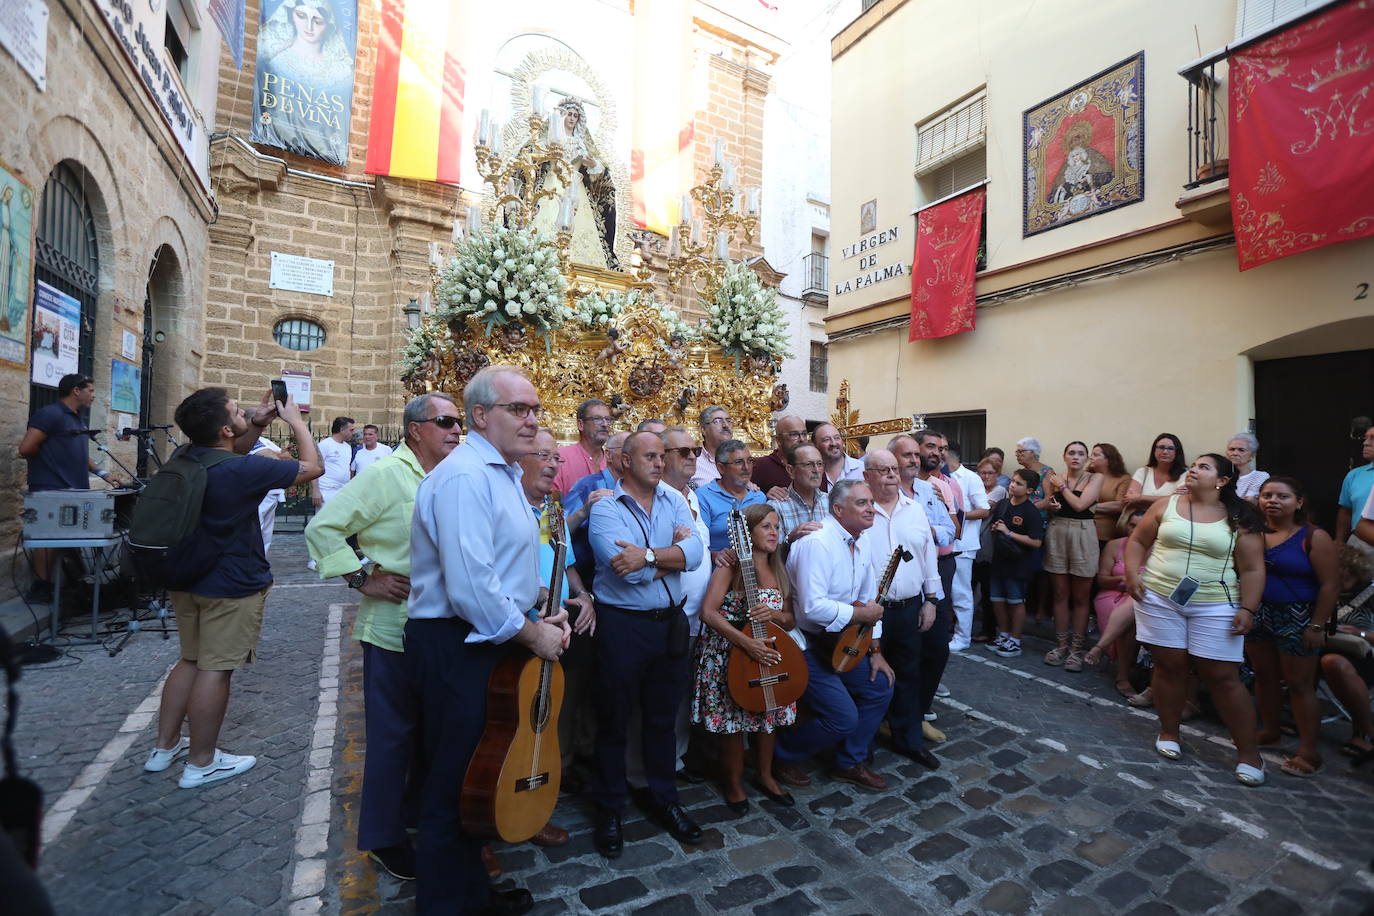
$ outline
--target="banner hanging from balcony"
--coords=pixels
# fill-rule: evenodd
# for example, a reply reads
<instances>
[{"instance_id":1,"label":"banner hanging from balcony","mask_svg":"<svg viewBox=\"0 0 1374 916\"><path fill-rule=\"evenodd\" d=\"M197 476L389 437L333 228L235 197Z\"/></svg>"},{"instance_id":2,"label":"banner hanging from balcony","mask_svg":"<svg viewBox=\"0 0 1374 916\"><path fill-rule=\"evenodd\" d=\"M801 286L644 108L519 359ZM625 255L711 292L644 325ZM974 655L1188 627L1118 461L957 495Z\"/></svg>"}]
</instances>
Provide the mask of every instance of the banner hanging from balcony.
<instances>
[{"instance_id":1,"label":"banner hanging from balcony","mask_svg":"<svg viewBox=\"0 0 1374 916\"><path fill-rule=\"evenodd\" d=\"M693 185L694 167L692 152L695 136L695 106L693 96L692 53L688 43L693 32L689 4L682 0L656 0L634 4L635 86L654 88L636 92L630 171L632 198L632 214L635 225L667 235L679 218L679 197Z\"/></svg>"},{"instance_id":2,"label":"banner hanging from balcony","mask_svg":"<svg viewBox=\"0 0 1374 916\"><path fill-rule=\"evenodd\" d=\"M438 0L383 0L381 33L378 42L365 173L458 184L465 80L465 72L460 57L465 31L464 13L472 4Z\"/></svg>"},{"instance_id":3,"label":"banner hanging from balcony","mask_svg":"<svg viewBox=\"0 0 1374 916\"><path fill-rule=\"evenodd\" d=\"M1144 52L1140 52L1043 102L1023 113L1023 237L1029 236L1144 200Z\"/></svg>"},{"instance_id":4,"label":"banner hanging from balcony","mask_svg":"<svg viewBox=\"0 0 1374 916\"><path fill-rule=\"evenodd\" d=\"M1230 57L1230 191L1239 265L1242 271L1281 257L1343 241L1374 235L1374 17L1368 2L1348 2Z\"/></svg>"},{"instance_id":5,"label":"banner hanging from balcony","mask_svg":"<svg viewBox=\"0 0 1374 916\"><path fill-rule=\"evenodd\" d=\"M342 166L347 164L357 30L357 0L266 0L261 4L256 63L252 141Z\"/></svg>"},{"instance_id":6,"label":"banner hanging from balcony","mask_svg":"<svg viewBox=\"0 0 1374 916\"><path fill-rule=\"evenodd\" d=\"M975 274L987 188L980 187L948 201L923 210L918 214L917 237L912 273L911 315L909 330L909 341L944 337L975 329Z\"/></svg>"}]
</instances>

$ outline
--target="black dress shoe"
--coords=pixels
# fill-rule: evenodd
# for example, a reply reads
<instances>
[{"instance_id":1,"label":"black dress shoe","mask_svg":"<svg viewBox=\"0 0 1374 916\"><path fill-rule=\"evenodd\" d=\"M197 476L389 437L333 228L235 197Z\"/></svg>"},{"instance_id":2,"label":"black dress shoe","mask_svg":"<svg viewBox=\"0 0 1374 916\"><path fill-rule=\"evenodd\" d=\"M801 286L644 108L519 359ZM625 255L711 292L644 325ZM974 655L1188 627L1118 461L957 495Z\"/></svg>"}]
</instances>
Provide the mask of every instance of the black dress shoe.
<instances>
[{"instance_id":1,"label":"black dress shoe","mask_svg":"<svg viewBox=\"0 0 1374 916\"><path fill-rule=\"evenodd\" d=\"M795 801L794 797L784 789L781 793L776 794L771 792L763 786L761 782L753 782L754 787L766 797L770 801L784 807L795 807Z\"/></svg>"},{"instance_id":2,"label":"black dress shoe","mask_svg":"<svg viewBox=\"0 0 1374 916\"><path fill-rule=\"evenodd\" d=\"M595 847L600 854L609 859L614 859L620 857L623 851L623 833L620 812L609 809L598 809L593 838Z\"/></svg>"},{"instance_id":3,"label":"black dress shoe","mask_svg":"<svg viewBox=\"0 0 1374 916\"><path fill-rule=\"evenodd\" d=\"M931 770L937 770L940 766L940 761L928 750L924 748L913 750L893 746L893 750L897 753L908 758L917 763Z\"/></svg>"},{"instance_id":4,"label":"black dress shoe","mask_svg":"<svg viewBox=\"0 0 1374 916\"><path fill-rule=\"evenodd\" d=\"M750 808L750 801L746 798L736 801L725 800L726 807L737 816L741 816L747 814Z\"/></svg>"},{"instance_id":5,"label":"black dress shoe","mask_svg":"<svg viewBox=\"0 0 1374 916\"><path fill-rule=\"evenodd\" d=\"M693 767L685 766L676 772L676 778L687 784L695 785L703 783L707 780L706 776Z\"/></svg>"},{"instance_id":6,"label":"black dress shoe","mask_svg":"<svg viewBox=\"0 0 1374 916\"><path fill-rule=\"evenodd\" d=\"M416 876L416 857L414 849L408 844L370 850L368 854L370 859L395 878L404 881L414 881Z\"/></svg>"},{"instance_id":7,"label":"black dress shoe","mask_svg":"<svg viewBox=\"0 0 1374 916\"><path fill-rule=\"evenodd\" d=\"M667 806L656 806L653 811L656 819L676 839L683 843L694 844L700 843L702 839L702 830L687 814L685 810L680 804L675 803Z\"/></svg>"},{"instance_id":8,"label":"black dress shoe","mask_svg":"<svg viewBox=\"0 0 1374 916\"><path fill-rule=\"evenodd\" d=\"M487 904L480 912L482 916L519 916L530 911L534 904L532 897L528 890L521 888L513 888L506 890L492 890Z\"/></svg>"}]
</instances>

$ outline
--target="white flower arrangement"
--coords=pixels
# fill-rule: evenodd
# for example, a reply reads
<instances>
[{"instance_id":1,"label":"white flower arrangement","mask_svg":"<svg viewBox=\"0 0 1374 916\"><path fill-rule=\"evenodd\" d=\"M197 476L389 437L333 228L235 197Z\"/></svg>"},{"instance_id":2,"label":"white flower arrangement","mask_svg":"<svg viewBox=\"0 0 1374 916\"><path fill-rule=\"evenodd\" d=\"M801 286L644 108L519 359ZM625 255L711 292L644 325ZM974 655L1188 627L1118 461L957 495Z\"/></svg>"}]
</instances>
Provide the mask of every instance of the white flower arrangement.
<instances>
[{"instance_id":1,"label":"white flower arrangement","mask_svg":"<svg viewBox=\"0 0 1374 916\"><path fill-rule=\"evenodd\" d=\"M488 334L493 328L518 320L538 334L545 335L573 318L573 310L566 304L566 279L562 276L556 247L544 236L534 229L510 229L495 223L470 234L456 246L453 257L440 269L437 287L438 307L434 316L444 322L460 317L471 317L483 324Z\"/></svg>"},{"instance_id":2,"label":"white flower arrangement","mask_svg":"<svg viewBox=\"0 0 1374 916\"><path fill-rule=\"evenodd\" d=\"M408 330L399 363L403 379L413 376L441 343L434 324L425 320L418 327Z\"/></svg>"},{"instance_id":3,"label":"white flower arrangement","mask_svg":"<svg viewBox=\"0 0 1374 916\"><path fill-rule=\"evenodd\" d=\"M709 319L707 331L709 338L737 360L762 354L774 361L793 356L788 347L788 321L776 299L776 291L763 285L757 274L742 262L732 262L727 268L720 288L711 302L707 303Z\"/></svg>"},{"instance_id":4,"label":"white flower arrangement","mask_svg":"<svg viewBox=\"0 0 1374 916\"><path fill-rule=\"evenodd\" d=\"M621 291L606 291L598 289L586 293L575 300L573 319L590 330L603 330L614 324L617 317L633 300Z\"/></svg>"}]
</instances>

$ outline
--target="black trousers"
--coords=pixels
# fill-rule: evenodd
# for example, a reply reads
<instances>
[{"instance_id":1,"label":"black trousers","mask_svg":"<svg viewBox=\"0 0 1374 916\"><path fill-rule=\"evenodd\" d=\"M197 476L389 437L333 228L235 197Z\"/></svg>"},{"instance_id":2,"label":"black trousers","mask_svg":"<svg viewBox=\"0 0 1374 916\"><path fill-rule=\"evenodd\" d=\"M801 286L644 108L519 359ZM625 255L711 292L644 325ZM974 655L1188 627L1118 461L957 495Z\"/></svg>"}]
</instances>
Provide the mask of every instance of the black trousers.
<instances>
[{"instance_id":1,"label":"black trousers","mask_svg":"<svg viewBox=\"0 0 1374 916\"><path fill-rule=\"evenodd\" d=\"M451 619L409 620L405 627L405 653L419 697L425 779L421 799L417 853L417 912L421 914L477 914L489 902L490 884L481 859L481 840L466 833L461 822L461 792L464 777L485 725L487 691L491 672L506 651L503 646L463 642L471 628L463 621Z\"/></svg>"},{"instance_id":2,"label":"black trousers","mask_svg":"<svg viewBox=\"0 0 1374 916\"><path fill-rule=\"evenodd\" d=\"M600 808L619 810L625 806L627 733L633 700L638 697L642 718L641 738L642 758L649 792L660 806L677 803L675 776L677 759L676 721L678 706L684 699L688 668L688 656L673 657L668 654L670 623L598 607L596 639L597 731L595 749L599 778L593 797Z\"/></svg>"},{"instance_id":3,"label":"black trousers","mask_svg":"<svg viewBox=\"0 0 1374 916\"><path fill-rule=\"evenodd\" d=\"M895 684L886 715L894 746L901 751L917 750L924 746L922 726L921 687L922 653L925 635L919 631L919 616L924 600L922 596L886 604L882 620L883 627L881 641L883 655L895 673Z\"/></svg>"}]
</instances>

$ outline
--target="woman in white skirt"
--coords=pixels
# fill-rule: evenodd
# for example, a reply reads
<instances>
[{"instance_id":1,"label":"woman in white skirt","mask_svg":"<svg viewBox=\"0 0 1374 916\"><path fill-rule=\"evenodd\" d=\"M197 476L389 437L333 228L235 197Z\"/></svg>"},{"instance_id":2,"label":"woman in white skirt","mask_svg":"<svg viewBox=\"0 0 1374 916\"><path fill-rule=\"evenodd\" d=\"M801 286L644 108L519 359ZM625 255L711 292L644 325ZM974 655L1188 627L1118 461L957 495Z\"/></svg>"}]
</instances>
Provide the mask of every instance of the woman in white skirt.
<instances>
[{"instance_id":1,"label":"woman in white skirt","mask_svg":"<svg viewBox=\"0 0 1374 916\"><path fill-rule=\"evenodd\" d=\"M1154 749L1162 756L1174 760L1182 757L1179 734L1190 666L1195 666L1237 748L1236 778L1248 787L1264 782L1263 764L1258 750L1254 706L1237 673L1244 654L1244 634L1249 631L1265 586L1263 524L1256 509L1236 493L1236 468L1228 458L1210 453L1199 456L1185 474L1186 495L1174 495L1154 503L1126 545L1126 588L1136 599L1137 639L1151 646L1154 664L1152 690L1161 725Z\"/></svg>"}]
</instances>

